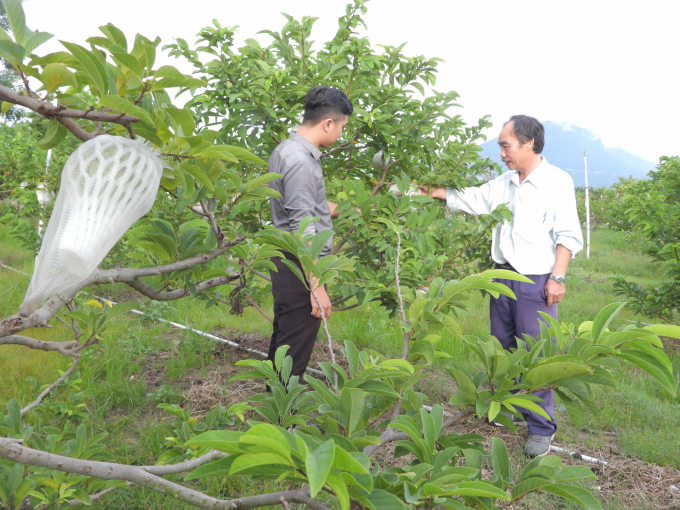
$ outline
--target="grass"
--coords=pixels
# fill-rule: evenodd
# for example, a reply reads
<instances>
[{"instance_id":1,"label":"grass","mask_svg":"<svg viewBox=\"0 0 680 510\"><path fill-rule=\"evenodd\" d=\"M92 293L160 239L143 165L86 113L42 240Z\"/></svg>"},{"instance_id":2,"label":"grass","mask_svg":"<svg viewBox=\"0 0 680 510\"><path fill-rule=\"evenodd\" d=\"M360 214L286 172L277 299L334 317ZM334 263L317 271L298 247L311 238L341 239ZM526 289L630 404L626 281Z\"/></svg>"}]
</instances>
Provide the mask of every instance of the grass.
<instances>
[{"instance_id":1,"label":"grass","mask_svg":"<svg viewBox=\"0 0 680 510\"><path fill-rule=\"evenodd\" d=\"M181 401L188 372L201 378L216 361L212 358L213 342L190 332L181 332L167 325L130 314L123 320L130 329L128 334L114 334L88 353L79 374L81 381L76 388L50 398L48 404L64 403L57 416L76 425L82 420L76 416L66 417L84 403L90 433L107 432L107 449L121 462L140 464L153 463L164 449L165 431L159 426L164 417L156 407L159 401ZM558 413L558 440L596 448L611 443L611 437L602 435L599 431L617 432L617 448L641 460L680 467L680 405L669 398L650 377L627 365L618 371L619 386L616 390L598 389L596 401L603 411L599 416L588 416L585 424L595 434L585 434L568 424L564 413ZM559 306L560 321L577 325L584 320L592 320L602 307L620 299L614 295L610 276L622 276L641 284L651 284L662 280L661 268L642 255L640 247L630 244L623 234L600 228L593 233L590 260L581 254L571 263L567 280L567 297ZM270 336L272 326L251 307L246 308L242 317L231 315L223 306L206 309L204 302L192 298L168 303L159 303L139 298L123 285L96 290L117 300L138 299L141 309L153 315L182 323L203 331L226 330L235 335ZM33 351L21 347L3 346L0 351L0 408L4 408L9 399L15 397L24 405L35 397L36 390L30 379L37 381L37 387L53 382L70 363L58 354ZM402 334L396 319L392 319L375 303L335 314L330 322L330 331L335 341L351 340L359 346L374 349L388 356L399 357L401 350ZM138 488L113 494L93 508L180 508L184 506L151 491ZM28 277L0 268L0 317L16 313L29 281ZM468 309L458 315L464 334L489 335L488 298L475 294L470 297ZM32 254L18 247L8 235L8 229L0 226L0 259L6 264L28 273L32 271ZM441 361L422 385L433 403L447 401L452 386ZM460 340L448 333L439 344L457 363L473 368L469 353ZM55 340L68 340L68 329L53 320L54 327L29 330L23 334L36 338ZM243 484L237 488L212 481L211 494L257 493L265 488L259 485ZM162 383L152 390L141 379L141 373L149 367L163 371ZM657 322L624 309L612 325L613 329L628 321ZM527 508L544 508L545 496L527 498ZM677 376L680 366L680 351L668 349ZM572 508L563 502L555 501L555 508ZM271 314L271 302L264 301L264 309Z\"/></svg>"}]
</instances>

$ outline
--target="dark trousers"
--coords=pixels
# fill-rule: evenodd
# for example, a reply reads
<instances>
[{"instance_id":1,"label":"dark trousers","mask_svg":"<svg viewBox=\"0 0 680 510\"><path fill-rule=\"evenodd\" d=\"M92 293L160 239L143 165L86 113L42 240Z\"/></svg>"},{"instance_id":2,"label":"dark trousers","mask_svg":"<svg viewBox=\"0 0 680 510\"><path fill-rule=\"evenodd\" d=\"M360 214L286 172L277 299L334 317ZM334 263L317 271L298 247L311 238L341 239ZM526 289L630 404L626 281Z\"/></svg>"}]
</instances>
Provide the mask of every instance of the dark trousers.
<instances>
[{"instance_id":1,"label":"dark trousers","mask_svg":"<svg viewBox=\"0 0 680 510\"><path fill-rule=\"evenodd\" d=\"M495 280L510 288L516 294L516 301L501 294L498 299L491 297L490 302L490 311L491 335L495 336L506 350L517 347L516 337L522 338L522 334L527 334L535 338L539 337L540 331L539 320L543 320L537 312L541 311L557 319L557 304L548 307L546 303L546 297L544 289L550 275L526 275L534 284L502 279ZM547 436L554 434L557 428L554 418L554 394L552 390L533 393L545 402L536 402L553 420L548 420L532 412L521 409L522 414L527 422L529 433Z\"/></svg>"},{"instance_id":2,"label":"dark trousers","mask_svg":"<svg viewBox=\"0 0 680 510\"><path fill-rule=\"evenodd\" d=\"M291 375L303 376L308 365L320 326L322 320L311 315L312 309L310 297L310 292L295 274L278 257L271 259L279 272L270 271L272 282L272 292L274 300L274 309L273 330L268 355L268 359L274 363L275 355L277 348L286 345L290 346L287 355L291 356L293 360ZM298 260L292 260L299 265Z\"/></svg>"}]
</instances>

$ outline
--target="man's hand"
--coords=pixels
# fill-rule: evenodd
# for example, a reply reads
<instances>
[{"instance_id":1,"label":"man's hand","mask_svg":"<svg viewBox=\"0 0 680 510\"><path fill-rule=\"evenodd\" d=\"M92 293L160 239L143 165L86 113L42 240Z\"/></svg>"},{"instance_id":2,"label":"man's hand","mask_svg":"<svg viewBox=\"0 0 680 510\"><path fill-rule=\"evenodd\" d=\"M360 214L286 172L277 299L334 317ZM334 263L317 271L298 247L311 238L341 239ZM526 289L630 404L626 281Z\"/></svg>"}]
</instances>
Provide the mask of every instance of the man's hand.
<instances>
[{"instance_id":1,"label":"man's hand","mask_svg":"<svg viewBox=\"0 0 680 510\"><path fill-rule=\"evenodd\" d=\"M439 199L446 200L446 187L436 187L429 185L424 185L420 187L421 195Z\"/></svg>"},{"instance_id":2,"label":"man's hand","mask_svg":"<svg viewBox=\"0 0 680 510\"><path fill-rule=\"evenodd\" d=\"M324 314L325 319L329 319L331 315L331 305L330 300L324 286L317 288L315 288L315 292L323 308ZM311 315L317 318L321 318L321 314L316 300L310 291L310 296L312 307L312 311Z\"/></svg>"},{"instance_id":3,"label":"man's hand","mask_svg":"<svg viewBox=\"0 0 680 510\"><path fill-rule=\"evenodd\" d=\"M560 284L549 278L545 286L545 291L547 306L550 307L553 303L557 303L561 302L565 295L565 284Z\"/></svg>"}]
</instances>

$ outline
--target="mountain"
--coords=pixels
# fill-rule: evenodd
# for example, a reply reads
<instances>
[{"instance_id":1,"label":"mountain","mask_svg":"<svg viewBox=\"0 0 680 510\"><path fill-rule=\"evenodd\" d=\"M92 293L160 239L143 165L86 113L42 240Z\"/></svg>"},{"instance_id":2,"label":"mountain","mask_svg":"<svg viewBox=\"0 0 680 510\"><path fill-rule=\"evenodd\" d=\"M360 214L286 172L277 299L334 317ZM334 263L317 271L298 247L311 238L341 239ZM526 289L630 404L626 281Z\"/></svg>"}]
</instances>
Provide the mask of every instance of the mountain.
<instances>
[{"instance_id":1,"label":"mountain","mask_svg":"<svg viewBox=\"0 0 680 510\"><path fill-rule=\"evenodd\" d=\"M655 164L633 155L620 148L605 147L600 139L589 131L581 127L565 125L547 121L543 123L545 130L545 146L542 153L546 158L548 162L566 171L572 176L575 186L584 186L584 170L583 151L587 152L589 186L597 187L602 186L609 186L618 181L619 176L625 177L646 178L649 171L655 169ZM500 150L497 144L498 137L481 144L483 150L480 154L484 157L490 157L506 170L500 159Z\"/></svg>"}]
</instances>

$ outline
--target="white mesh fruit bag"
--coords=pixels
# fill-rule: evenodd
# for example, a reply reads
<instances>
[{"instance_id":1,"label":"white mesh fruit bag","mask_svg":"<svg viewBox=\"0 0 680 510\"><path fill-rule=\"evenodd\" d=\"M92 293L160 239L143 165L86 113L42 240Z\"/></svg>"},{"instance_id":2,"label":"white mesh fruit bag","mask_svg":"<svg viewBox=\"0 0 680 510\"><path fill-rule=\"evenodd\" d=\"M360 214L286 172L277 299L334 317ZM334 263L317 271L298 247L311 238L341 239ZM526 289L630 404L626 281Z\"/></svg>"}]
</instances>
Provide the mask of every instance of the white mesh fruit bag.
<instances>
[{"instance_id":1,"label":"white mesh fruit bag","mask_svg":"<svg viewBox=\"0 0 680 510\"><path fill-rule=\"evenodd\" d=\"M60 189L35 264L34 272L20 311L21 315L26 316L36 310L44 301L58 293L81 282L90 275L131 225L150 210L155 200L163 170L162 162L142 140L132 140L116 136L102 135L82 144L69 158L62 173Z\"/></svg>"}]
</instances>

